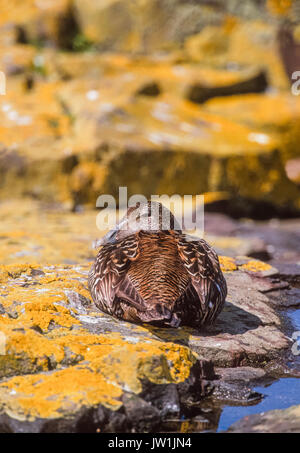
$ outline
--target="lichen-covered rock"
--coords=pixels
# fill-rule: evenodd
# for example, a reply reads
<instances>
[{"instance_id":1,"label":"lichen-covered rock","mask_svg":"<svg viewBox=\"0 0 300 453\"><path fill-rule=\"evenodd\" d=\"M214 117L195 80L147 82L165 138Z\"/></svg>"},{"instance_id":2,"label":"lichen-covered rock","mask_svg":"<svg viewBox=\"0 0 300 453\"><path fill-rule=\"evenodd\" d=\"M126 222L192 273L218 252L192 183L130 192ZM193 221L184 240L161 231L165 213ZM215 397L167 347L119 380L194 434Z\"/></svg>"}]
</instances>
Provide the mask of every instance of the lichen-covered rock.
<instances>
[{"instance_id":1,"label":"lichen-covered rock","mask_svg":"<svg viewBox=\"0 0 300 453\"><path fill-rule=\"evenodd\" d=\"M228 92L255 79L255 68L235 71L214 70L177 62L174 56L162 59L89 54L79 55L56 54L51 50L40 51L28 46L16 45L12 60L7 60L5 48L3 58L12 72L9 78L7 95L0 98L1 136L1 195L18 197L29 194L40 199L70 203L74 206L89 203L94 205L99 193L115 194L117 186L126 185L130 193L143 193L147 196L156 193L192 194L215 191L227 191L233 205L238 203L237 197L253 206L264 203L279 211L294 212L299 210L299 189L287 176L281 157L297 154L298 120L298 103L287 96L278 96L276 102L269 96L255 97L254 107L251 96L240 97L242 101L227 99L222 103L218 98L200 107L183 99L197 87L205 98ZM270 114L274 107L279 112L276 120L272 121ZM261 106L262 114L254 119L256 106ZM79 67L79 77L75 74Z\"/></svg>"},{"instance_id":2,"label":"lichen-covered rock","mask_svg":"<svg viewBox=\"0 0 300 453\"><path fill-rule=\"evenodd\" d=\"M225 20L223 26L217 25L210 25L204 28L199 33L187 38L185 45L186 51L190 59L215 67L227 65L234 68L246 65L254 65L259 67L266 72L271 85L281 89L287 89L289 86L289 81L278 49L277 36L278 28L275 24L265 22L258 20L242 22L235 18L230 18L229 20Z\"/></svg>"},{"instance_id":3,"label":"lichen-covered rock","mask_svg":"<svg viewBox=\"0 0 300 453\"><path fill-rule=\"evenodd\" d=\"M298 97L290 94L283 93L279 94L251 94L240 96L234 96L223 98L218 98L212 99L205 104L205 110L211 113L224 115L228 118L239 123L255 128L260 129L262 133L270 133L278 142L278 147L281 151L284 161L299 156L299 147L300 101Z\"/></svg>"},{"instance_id":4,"label":"lichen-covered rock","mask_svg":"<svg viewBox=\"0 0 300 453\"><path fill-rule=\"evenodd\" d=\"M137 0L133 2L126 0L74 0L76 18L83 34L96 43L101 49L137 52L150 52L178 47L186 37L196 34L204 29L203 34L207 36L207 31L210 27L212 31L204 41L203 56L209 55L211 48L225 51L227 44L226 39L232 30L232 26L240 21L244 24L258 20L264 20L265 30L263 37L257 41L250 39L250 47L263 47L270 39L267 26L269 21L272 31L278 17L287 17L295 23L299 15L297 8L292 8L291 2L283 2L286 8L282 7L282 2L254 2L250 0L242 2L234 0L219 3L196 2L188 0L181 1L177 0ZM218 37L218 27L222 29L222 23L224 28L223 33ZM251 37L251 31L246 34ZM206 26L213 23L212 27Z\"/></svg>"},{"instance_id":5,"label":"lichen-covered rock","mask_svg":"<svg viewBox=\"0 0 300 453\"><path fill-rule=\"evenodd\" d=\"M91 40L96 42L102 49L143 52L167 49L179 44L188 35L195 32L199 26L205 23L205 17L217 18L220 14L218 12L190 2L162 0L138 0L134 2L126 0L100 0L92 1L74 0L76 16L82 32ZM206 17L202 14L206 12Z\"/></svg>"},{"instance_id":6,"label":"lichen-covered rock","mask_svg":"<svg viewBox=\"0 0 300 453\"><path fill-rule=\"evenodd\" d=\"M94 179L101 181L103 190L107 193L115 193L115 186L121 185L128 186L128 193L143 193L148 196L154 193L201 193L207 191L223 190L238 194L254 203L263 198L264 202L278 207L289 206L293 209L298 209L298 189L286 176L280 157L272 138L268 135L230 121L221 116L210 115L189 103L167 95L162 95L155 99L145 98L131 100L125 104L120 96L115 104L103 94L101 101L88 103L78 111L78 107L82 105L85 93L72 85L61 93L63 98L77 117L75 133L78 138L82 130L90 130L92 143L99 139L107 151L89 171L86 177L92 179L88 183L92 189ZM78 196L82 202L87 201L83 186ZM98 178L97 167L103 176ZM103 175L103 163L107 174ZM168 168L163 174L161 173L163 168ZM137 175L135 168L141 169ZM79 169L74 168L75 176Z\"/></svg>"},{"instance_id":7,"label":"lichen-covered rock","mask_svg":"<svg viewBox=\"0 0 300 453\"><path fill-rule=\"evenodd\" d=\"M47 430L46 423L55 422L57 430L61 419L70 418L76 421L84 415L91 418L95 411L101 409L118 413L118 430L125 413L126 431L137 422L128 423L128 415L135 404L149 407L150 427L154 427L157 422L156 410L161 418L167 415L166 406L160 404L159 386L165 386L172 393L177 411L191 398L197 401L213 390L215 377L211 364L231 366L268 363L291 345L281 330L279 319L268 303L267 297L250 287L253 274L263 279L264 272L271 273L272 269L269 265L246 258L235 260L221 257L221 264L227 280L229 291L228 301L212 332L200 332L184 327L177 329L162 329L144 325L136 325L116 320L98 311L92 304L87 287L88 266L62 266L14 265L2 266L0 270L0 286L1 308L0 320L1 340L0 371L0 430L29 429ZM108 421L112 416L107 416L99 424L100 429L109 430ZM224 388L218 384L214 397L220 399ZM19 426L12 428L17 419Z\"/></svg>"},{"instance_id":8,"label":"lichen-covered rock","mask_svg":"<svg viewBox=\"0 0 300 453\"><path fill-rule=\"evenodd\" d=\"M195 379L199 386L198 397L206 393L200 381L206 376L202 372L196 355L188 347L171 341L163 342L153 336L147 336L147 329L118 322L98 312L92 307L86 287L87 267L56 267L16 266L12 265L1 269L1 298L5 312L0 319L1 339L4 344L0 358L0 374L3 379L0 384L0 412L15 420L30 422L37 420L51 421L63 418L77 417L83 410L88 411L100 405L114 412L123 407L122 396L127 392L138 395L143 391L143 381L151 386L174 384L189 386L188 381ZM13 319L10 315L10 308L13 303L17 314ZM4 427L0 420L0 431ZM106 424L100 423L101 428Z\"/></svg>"}]
</instances>

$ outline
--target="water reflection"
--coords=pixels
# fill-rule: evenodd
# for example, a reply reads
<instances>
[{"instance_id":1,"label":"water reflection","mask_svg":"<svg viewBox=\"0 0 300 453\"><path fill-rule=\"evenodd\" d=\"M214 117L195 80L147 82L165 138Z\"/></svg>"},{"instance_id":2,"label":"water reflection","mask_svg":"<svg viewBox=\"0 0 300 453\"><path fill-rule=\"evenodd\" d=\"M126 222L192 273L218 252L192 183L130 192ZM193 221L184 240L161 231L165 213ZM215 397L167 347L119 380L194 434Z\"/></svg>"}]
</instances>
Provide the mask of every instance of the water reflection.
<instances>
[{"instance_id":1,"label":"water reflection","mask_svg":"<svg viewBox=\"0 0 300 453\"><path fill-rule=\"evenodd\" d=\"M285 409L293 405L300 404L300 379L294 378L283 378L267 386L258 386L253 389L265 395L265 397L261 402L254 406L224 406L220 419L218 427L218 431L223 431L228 429L231 424L248 415L278 409Z\"/></svg>"}]
</instances>

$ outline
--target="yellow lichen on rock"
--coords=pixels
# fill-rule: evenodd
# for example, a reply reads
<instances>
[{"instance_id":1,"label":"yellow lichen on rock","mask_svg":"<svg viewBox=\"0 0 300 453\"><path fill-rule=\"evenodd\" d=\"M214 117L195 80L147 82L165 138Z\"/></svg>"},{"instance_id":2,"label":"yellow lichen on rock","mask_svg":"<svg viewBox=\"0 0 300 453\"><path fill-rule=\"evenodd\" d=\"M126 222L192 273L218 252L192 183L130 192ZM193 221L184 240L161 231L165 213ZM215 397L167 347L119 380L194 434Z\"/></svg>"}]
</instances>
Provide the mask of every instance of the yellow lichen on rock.
<instances>
[{"instance_id":1,"label":"yellow lichen on rock","mask_svg":"<svg viewBox=\"0 0 300 453\"><path fill-rule=\"evenodd\" d=\"M70 119L63 111L61 107L55 98L55 94L59 86L59 82L51 83L40 83L32 90L28 92L16 92L10 89L4 98L0 99L1 137L2 143L7 146L25 144L30 145L59 137L68 133L70 125ZM33 150L29 148L27 152L33 154Z\"/></svg>"},{"instance_id":2,"label":"yellow lichen on rock","mask_svg":"<svg viewBox=\"0 0 300 453\"><path fill-rule=\"evenodd\" d=\"M25 263L26 264L20 264L0 265L0 283L5 283L10 278L15 278L20 277L22 273L28 274L32 271L31 270L35 268L35 266L34 265Z\"/></svg>"},{"instance_id":3,"label":"yellow lichen on rock","mask_svg":"<svg viewBox=\"0 0 300 453\"><path fill-rule=\"evenodd\" d=\"M291 157L299 155L298 143L299 141L300 107L300 101L298 97L285 93L279 93L277 94L253 94L239 95L228 97L220 97L209 100L204 107L208 112L216 114L224 115L231 120L257 129L257 139L263 141L268 133L276 142L284 161Z\"/></svg>"},{"instance_id":4,"label":"yellow lichen on rock","mask_svg":"<svg viewBox=\"0 0 300 453\"><path fill-rule=\"evenodd\" d=\"M232 258L224 256L219 256L219 260L222 272L231 272L237 270L238 268L235 262L234 258Z\"/></svg>"},{"instance_id":5,"label":"yellow lichen on rock","mask_svg":"<svg viewBox=\"0 0 300 453\"><path fill-rule=\"evenodd\" d=\"M257 260L251 260L246 263L240 266L239 265L240 269L252 272L256 272L267 271L273 268L272 267L270 264Z\"/></svg>"},{"instance_id":6,"label":"yellow lichen on rock","mask_svg":"<svg viewBox=\"0 0 300 453\"><path fill-rule=\"evenodd\" d=\"M86 269L81 266L74 267L66 266L61 267L47 266L36 268L25 266L2 266L6 276L1 283L1 291L5 293L3 300L4 314L0 315L0 329L5 338L5 349L0 357L0 376L11 377L0 384L0 406L14 418L32 420L36 418L57 418L60 412L74 413L80 407L90 407L101 404L112 409L117 409L122 405L120 398L124 391L139 394L142 390L142 380L147 380L154 384L183 383L189 376L191 369L197 360L197 356L186 346L170 341L163 342L157 338L149 336L148 329L142 326L131 326L131 333L114 320L108 319L103 323L104 314L97 311L91 304L86 286ZM101 332L95 334L89 331L89 323L101 326ZM114 324L119 328L114 331Z\"/></svg>"},{"instance_id":7,"label":"yellow lichen on rock","mask_svg":"<svg viewBox=\"0 0 300 453\"><path fill-rule=\"evenodd\" d=\"M122 390L113 384L108 382L101 375L94 373L87 368L81 367L72 367L49 374L38 374L30 376L15 377L7 381L0 384L0 392L2 404L7 412L14 418L23 420L26 419L31 421L38 417L43 418L53 418L61 416L65 412L71 414L82 407L95 406L100 403L104 406L109 408L118 409L122 403L118 400L122 394Z\"/></svg>"}]
</instances>

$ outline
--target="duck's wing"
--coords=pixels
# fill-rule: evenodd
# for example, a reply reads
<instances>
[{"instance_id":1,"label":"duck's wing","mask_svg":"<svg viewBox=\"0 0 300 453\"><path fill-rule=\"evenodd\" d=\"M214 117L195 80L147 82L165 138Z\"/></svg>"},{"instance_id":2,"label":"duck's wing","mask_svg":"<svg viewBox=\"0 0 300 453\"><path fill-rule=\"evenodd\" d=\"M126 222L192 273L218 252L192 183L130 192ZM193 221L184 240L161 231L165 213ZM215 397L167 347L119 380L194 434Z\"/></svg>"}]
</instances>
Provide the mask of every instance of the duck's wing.
<instances>
[{"instance_id":1,"label":"duck's wing","mask_svg":"<svg viewBox=\"0 0 300 453\"><path fill-rule=\"evenodd\" d=\"M94 264L89 275L89 287L94 301L100 308L109 313L113 314L115 310L114 303L116 297L123 299L137 309L142 311L145 310L145 304L142 298L131 283L126 275L132 261L136 260L139 256L139 238L137 233L113 245L106 245L101 248L97 256Z\"/></svg>"},{"instance_id":2,"label":"duck's wing","mask_svg":"<svg viewBox=\"0 0 300 453\"><path fill-rule=\"evenodd\" d=\"M205 318L212 321L217 315L222 308L227 294L227 287L226 282L221 270L218 257L216 253L205 240L192 237L182 234L175 234L179 255L190 277L191 284L196 292L199 298L201 304L200 308Z\"/></svg>"}]
</instances>

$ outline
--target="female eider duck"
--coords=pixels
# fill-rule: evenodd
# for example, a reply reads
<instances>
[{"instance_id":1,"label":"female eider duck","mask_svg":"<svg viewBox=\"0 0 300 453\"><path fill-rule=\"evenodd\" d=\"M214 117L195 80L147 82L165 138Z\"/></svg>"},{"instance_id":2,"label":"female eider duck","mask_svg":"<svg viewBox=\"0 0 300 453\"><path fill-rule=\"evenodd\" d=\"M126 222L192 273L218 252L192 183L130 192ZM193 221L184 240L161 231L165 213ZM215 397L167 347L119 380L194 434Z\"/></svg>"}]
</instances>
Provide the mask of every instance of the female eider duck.
<instances>
[{"instance_id":1,"label":"female eider duck","mask_svg":"<svg viewBox=\"0 0 300 453\"><path fill-rule=\"evenodd\" d=\"M137 323L147 323L158 326L168 326L177 327L181 324L196 327L212 324L224 306L227 290L226 282L222 273L217 255L205 240L183 234L176 220L170 211L158 202L147 202L131 207L117 226L106 234L96 245L101 247L89 274L89 288L94 302L100 310L122 320Z\"/></svg>"}]
</instances>

